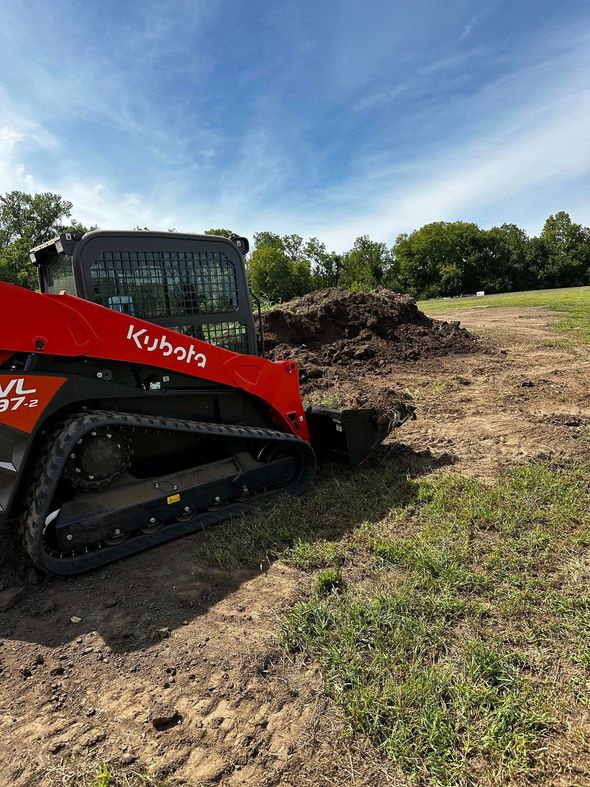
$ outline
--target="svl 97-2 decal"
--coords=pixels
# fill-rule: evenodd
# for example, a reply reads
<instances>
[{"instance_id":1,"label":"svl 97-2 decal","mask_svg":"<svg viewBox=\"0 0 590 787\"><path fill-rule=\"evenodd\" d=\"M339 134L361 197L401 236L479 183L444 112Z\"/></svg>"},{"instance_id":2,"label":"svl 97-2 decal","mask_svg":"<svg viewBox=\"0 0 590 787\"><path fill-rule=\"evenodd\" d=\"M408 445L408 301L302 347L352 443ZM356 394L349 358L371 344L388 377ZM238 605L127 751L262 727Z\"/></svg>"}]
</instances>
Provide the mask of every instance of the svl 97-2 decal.
<instances>
[{"instance_id":1,"label":"svl 97-2 decal","mask_svg":"<svg viewBox=\"0 0 590 787\"><path fill-rule=\"evenodd\" d=\"M0 375L0 423L27 432L32 432L35 425L46 406L63 384L66 378L35 375Z\"/></svg>"}]
</instances>

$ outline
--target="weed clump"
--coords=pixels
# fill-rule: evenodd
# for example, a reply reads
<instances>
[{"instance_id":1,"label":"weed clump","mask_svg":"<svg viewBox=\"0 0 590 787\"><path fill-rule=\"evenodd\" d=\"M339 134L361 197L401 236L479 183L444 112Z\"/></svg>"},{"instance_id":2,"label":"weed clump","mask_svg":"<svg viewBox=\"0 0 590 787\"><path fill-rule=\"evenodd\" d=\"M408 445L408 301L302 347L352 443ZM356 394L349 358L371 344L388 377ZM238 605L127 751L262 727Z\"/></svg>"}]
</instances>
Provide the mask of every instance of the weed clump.
<instances>
[{"instance_id":1,"label":"weed clump","mask_svg":"<svg viewBox=\"0 0 590 787\"><path fill-rule=\"evenodd\" d=\"M318 596L324 596L336 592L341 592L345 589L346 583L339 568L328 568L318 573L315 580L315 588Z\"/></svg>"}]
</instances>

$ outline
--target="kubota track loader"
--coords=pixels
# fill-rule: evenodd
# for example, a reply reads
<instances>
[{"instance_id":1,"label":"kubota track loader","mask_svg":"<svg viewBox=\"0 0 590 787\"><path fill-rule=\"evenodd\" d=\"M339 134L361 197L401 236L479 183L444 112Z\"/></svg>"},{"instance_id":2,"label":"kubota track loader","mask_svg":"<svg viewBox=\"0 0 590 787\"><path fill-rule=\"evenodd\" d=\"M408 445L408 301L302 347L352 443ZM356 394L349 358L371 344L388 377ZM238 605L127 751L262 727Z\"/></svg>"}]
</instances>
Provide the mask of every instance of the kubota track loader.
<instances>
[{"instance_id":1,"label":"kubota track loader","mask_svg":"<svg viewBox=\"0 0 590 787\"><path fill-rule=\"evenodd\" d=\"M39 271L40 293L0 282L0 517L22 524L25 547L35 564L47 573L66 575L85 571L250 510L280 494L301 494L314 479L317 452L342 456L357 465L383 436L373 410L335 412L302 407L296 362L265 360L251 305L243 257L248 248L246 239L166 233L97 231L65 234L30 251ZM400 425L413 411L401 402L393 425Z\"/></svg>"}]
</instances>

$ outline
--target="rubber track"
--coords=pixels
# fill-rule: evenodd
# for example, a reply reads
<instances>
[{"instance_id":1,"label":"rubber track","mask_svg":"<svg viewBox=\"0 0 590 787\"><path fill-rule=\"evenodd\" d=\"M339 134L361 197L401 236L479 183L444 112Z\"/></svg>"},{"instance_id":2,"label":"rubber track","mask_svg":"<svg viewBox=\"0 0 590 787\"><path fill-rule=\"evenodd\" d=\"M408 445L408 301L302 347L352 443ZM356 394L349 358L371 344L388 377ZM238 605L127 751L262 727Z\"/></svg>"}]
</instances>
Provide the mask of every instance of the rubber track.
<instances>
[{"instance_id":1,"label":"rubber track","mask_svg":"<svg viewBox=\"0 0 590 787\"><path fill-rule=\"evenodd\" d=\"M23 516L25 548L35 564L46 573L58 575L73 575L87 571L217 523L253 510L282 494L299 495L309 487L315 475L315 455L309 443L289 433L261 428L228 425L104 411L90 411L73 416L62 422L48 435L35 467L26 495L28 499ZM181 432L217 437L256 441L262 444L275 443L299 448L301 453L301 470L293 484L286 488L266 491L254 496L247 501L231 502L217 510L204 512L187 521L168 524L155 533L134 535L120 544L111 546L97 545L80 554L50 552L45 547L43 535L46 518L51 510L51 504L68 458L78 439L91 430L104 425Z\"/></svg>"}]
</instances>

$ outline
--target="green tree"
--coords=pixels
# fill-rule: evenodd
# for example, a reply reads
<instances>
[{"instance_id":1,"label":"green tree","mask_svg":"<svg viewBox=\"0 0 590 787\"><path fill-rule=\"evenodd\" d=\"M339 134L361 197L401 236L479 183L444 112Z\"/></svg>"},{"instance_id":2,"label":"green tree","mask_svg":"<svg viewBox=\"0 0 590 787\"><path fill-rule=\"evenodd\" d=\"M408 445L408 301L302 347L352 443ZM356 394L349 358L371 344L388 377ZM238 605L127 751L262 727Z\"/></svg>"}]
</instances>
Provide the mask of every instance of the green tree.
<instances>
[{"instance_id":1,"label":"green tree","mask_svg":"<svg viewBox=\"0 0 590 787\"><path fill-rule=\"evenodd\" d=\"M567 212L561 211L554 215L549 216L544 225L540 238L543 248L539 250L544 254L543 267L539 266L539 277L544 287L559 287L585 284L590 281L590 230L577 223L572 222L571 218Z\"/></svg>"},{"instance_id":2,"label":"green tree","mask_svg":"<svg viewBox=\"0 0 590 787\"><path fill-rule=\"evenodd\" d=\"M50 240L61 232L73 229L84 229L79 223L71 220L72 203L53 193L29 194L19 191L12 191L0 196L0 279L31 288L37 287L37 272L30 260L29 249Z\"/></svg>"},{"instance_id":3,"label":"green tree","mask_svg":"<svg viewBox=\"0 0 590 787\"><path fill-rule=\"evenodd\" d=\"M515 286L515 289L532 289L536 288L541 289L552 285L546 283L546 279L548 264L548 250L544 241L539 237L531 237L527 249L527 261L528 277L525 278L525 283L520 286Z\"/></svg>"},{"instance_id":4,"label":"green tree","mask_svg":"<svg viewBox=\"0 0 590 787\"><path fill-rule=\"evenodd\" d=\"M484 233L491 246L490 253L494 261L494 266L490 275L484 276L484 281L482 287L486 292L498 292L516 290L524 290L536 286L537 280L535 271L530 264L530 255L531 241L524 230L515 225L506 223L498 227L494 227Z\"/></svg>"},{"instance_id":5,"label":"green tree","mask_svg":"<svg viewBox=\"0 0 590 787\"><path fill-rule=\"evenodd\" d=\"M311 270L308 260L291 260L284 250L270 245L258 245L253 252L248 264L248 270L250 286L254 292L267 298L272 302L282 302L310 291L311 287Z\"/></svg>"},{"instance_id":6,"label":"green tree","mask_svg":"<svg viewBox=\"0 0 590 787\"><path fill-rule=\"evenodd\" d=\"M262 231L254 234L254 247L257 248L265 246L271 247L276 249L280 249L284 251L282 239L278 234L268 231Z\"/></svg>"},{"instance_id":7,"label":"green tree","mask_svg":"<svg viewBox=\"0 0 590 787\"><path fill-rule=\"evenodd\" d=\"M0 196L0 238L3 246L19 239L28 238L32 239L39 244L49 240L62 230L65 222L71 215L72 203L63 199L60 195L49 193L44 193L32 195L19 191L12 191Z\"/></svg>"},{"instance_id":8,"label":"green tree","mask_svg":"<svg viewBox=\"0 0 590 787\"><path fill-rule=\"evenodd\" d=\"M300 235L294 234L281 236L268 230L254 234L255 247L248 266L251 285L254 291L265 296L274 302L282 302L296 296L304 294L319 286L315 274L315 268L325 252L325 247L314 237L306 243Z\"/></svg>"},{"instance_id":9,"label":"green tree","mask_svg":"<svg viewBox=\"0 0 590 787\"><path fill-rule=\"evenodd\" d=\"M443 295L456 295L475 292L500 279L500 275L495 254L495 236L481 230L475 223L459 222L437 222L425 225L412 233L399 235L393 247L394 269L397 287L418 297L437 297Z\"/></svg>"},{"instance_id":10,"label":"green tree","mask_svg":"<svg viewBox=\"0 0 590 787\"><path fill-rule=\"evenodd\" d=\"M302 258L291 262L291 273L293 285L293 296L290 297L298 296L306 294L314 289L312 273L310 264L307 259Z\"/></svg>"},{"instance_id":11,"label":"green tree","mask_svg":"<svg viewBox=\"0 0 590 787\"><path fill-rule=\"evenodd\" d=\"M296 234L289 235L285 235L280 238L281 242L281 248L293 262L304 258L304 242L302 237Z\"/></svg>"},{"instance_id":12,"label":"green tree","mask_svg":"<svg viewBox=\"0 0 590 787\"><path fill-rule=\"evenodd\" d=\"M393 262L391 254L384 243L372 241L368 235L357 237L352 249L344 255L341 261L339 272L339 286L356 290L368 290L383 285L392 267Z\"/></svg>"},{"instance_id":13,"label":"green tree","mask_svg":"<svg viewBox=\"0 0 590 787\"><path fill-rule=\"evenodd\" d=\"M312 272L312 285L314 289L329 287L335 287L339 286L340 272L342 265L342 256L333 252L327 252L325 244L315 237L310 237L303 248L303 254L305 259L309 260Z\"/></svg>"},{"instance_id":14,"label":"green tree","mask_svg":"<svg viewBox=\"0 0 590 787\"><path fill-rule=\"evenodd\" d=\"M341 272L343 264L343 255L332 252L325 257L317 267L314 273L316 284L316 288L327 287L340 287L340 282Z\"/></svg>"},{"instance_id":15,"label":"green tree","mask_svg":"<svg viewBox=\"0 0 590 787\"><path fill-rule=\"evenodd\" d=\"M204 231L204 234L209 235L214 235L229 238L234 234L233 231L225 228L221 228L217 229L209 229Z\"/></svg>"}]
</instances>

